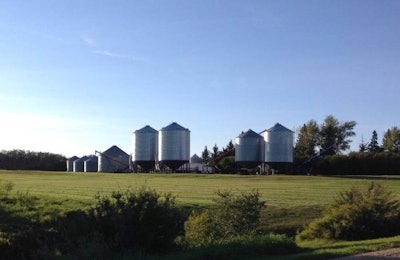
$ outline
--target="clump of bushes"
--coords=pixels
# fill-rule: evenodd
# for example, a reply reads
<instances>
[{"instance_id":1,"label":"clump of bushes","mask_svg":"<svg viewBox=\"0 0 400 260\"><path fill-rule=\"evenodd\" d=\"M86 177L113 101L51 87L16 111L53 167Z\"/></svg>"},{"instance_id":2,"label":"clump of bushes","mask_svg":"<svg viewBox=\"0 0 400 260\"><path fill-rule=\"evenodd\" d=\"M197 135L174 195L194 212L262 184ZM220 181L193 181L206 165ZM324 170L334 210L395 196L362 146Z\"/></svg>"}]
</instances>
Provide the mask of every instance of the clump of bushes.
<instances>
[{"instance_id":1,"label":"clump of bushes","mask_svg":"<svg viewBox=\"0 0 400 260\"><path fill-rule=\"evenodd\" d=\"M136 191L131 190L114 192L109 196L97 196L95 206L87 211L77 210L68 212L63 216L58 215L53 218L43 222L24 221L24 228L14 229L9 232L1 234L0 241L0 249L6 258L29 259L52 259L60 256L83 259L92 258L98 258L102 259L110 257L116 252L128 250L134 250L140 253L155 253L164 252L173 248L175 244L174 239L183 232L183 216L175 206L175 198L169 194L160 194L153 190L143 188ZM30 195L26 194L22 197L16 196L12 203L17 203ZM5 231L1 225L0 232ZM9 215L8 221L13 221ZM24 204L23 208L29 206ZM18 220L20 224L23 220Z\"/></svg>"},{"instance_id":2,"label":"clump of bushes","mask_svg":"<svg viewBox=\"0 0 400 260\"><path fill-rule=\"evenodd\" d=\"M306 226L304 230L297 235L296 239L300 240L317 239L326 239L359 240L391 236L399 234L400 230L400 203L395 198L393 194L380 184L372 182L363 191L354 186L348 191L339 194L332 205L326 211L322 217L316 219Z\"/></svg>"},{"instance_id":3,"label":"clump of bushes","mask_svg":"<svg viewBox=\"0 0 400 260\"><path fill-rule=\"evenodd\" d=\"M193 211L184 225L185 231L184 244L188 247L196 247L213 244L219 244L241 235L248 234L255 231L259 224L261 210L266 204L260 198L258 191L254 191L247 193L241 193L235 196L232 192L224 191L225 192L218 191L216 200L214 198L214 207L200 211Z\"/></svg>"}]
</instances>

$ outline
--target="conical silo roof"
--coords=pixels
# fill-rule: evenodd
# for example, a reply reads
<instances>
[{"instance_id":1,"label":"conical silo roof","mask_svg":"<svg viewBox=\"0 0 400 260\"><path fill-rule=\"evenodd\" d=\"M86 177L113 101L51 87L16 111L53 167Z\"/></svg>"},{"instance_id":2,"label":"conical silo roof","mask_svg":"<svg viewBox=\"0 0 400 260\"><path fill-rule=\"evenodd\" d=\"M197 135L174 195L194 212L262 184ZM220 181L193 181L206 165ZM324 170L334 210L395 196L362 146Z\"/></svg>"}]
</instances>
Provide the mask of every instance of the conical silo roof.
<instances>
[{"instance_id":1,"label":"conical silo roof","mask_svg":"<svg viewBox=\"0 0 400 260\"><path fill-rule=\"evenodd\" d=\"M259 134L250 129L249 130L245 132L240 134L238 137L241 138L259 138L263 137Z\"/></svg>"},{"instance_id":2,"label":"conical silo roof","mask_svg":"<svg viewBox=\"0 0 400 260\"><path fill-rule=\"evenodd\" d=\"M263 131L262 133L267 132L292 132L293 134L293 131L285 127L279 123L277 123L271 128Z\"/></svg>"},{"instance_id":3,"label":"conical silo roof","mask_svg":"<svg viewBox=\"0 0 400 260\"><path fill-rule=\"evenodd\" d=\"M122 154L128 156L129 156L128 154L115 145L111 147L107 150L102 153L103 154L107 156L112 156L110 157L116 156L120 156Z\"/></svg>"},{"instance_id":4,"label":"conical silo roof","mask_svg":"<svg viewBox=\"0 0 400 260\"><path fill-rule=\"evenodd\" d=\"M183 127L175 122L174 122L169 125L161 129L161 131L189 131L189 129Z\"/></svg>"},{"instance_id":5,"label":"conical silo roof","mask_svg":"<svg viewBox=\"0 0 400 260\"><path fill-rule=\"evenodd\" d=\"M140 129L135 131L135 133L158 133L158 131L151 127L152 126L147 125L146 126Z\"/></svg>"}]
</instances>

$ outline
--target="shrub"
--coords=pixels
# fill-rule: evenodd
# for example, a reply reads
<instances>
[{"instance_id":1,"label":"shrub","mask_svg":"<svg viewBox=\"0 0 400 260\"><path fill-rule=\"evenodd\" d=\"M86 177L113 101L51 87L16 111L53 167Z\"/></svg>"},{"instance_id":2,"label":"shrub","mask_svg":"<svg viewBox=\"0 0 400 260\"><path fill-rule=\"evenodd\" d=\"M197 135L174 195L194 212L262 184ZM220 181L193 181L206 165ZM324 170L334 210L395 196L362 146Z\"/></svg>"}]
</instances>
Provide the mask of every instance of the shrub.
<instances>
[{"instance_id":1,"label":"shrub","mask_svg":"<svg viewBox=\"0 0 400 260\"><path fill-rule=\"evenodd\" d=\"M284 235L269 234L259 235L250 234L248 235L243 235L224 242L218 245L214 244L207 245L176 253L170 259L249 259L268 259L268 256L288 254L298 252L299 250L294 240Z\"/></svg>"},{"instance_id":2,"label":"shrub","mask_svg":"<svg viewBox=\"0 0 400 260\"><path fill-rule=\"evenodd\" d=\"M264 202L260 201L258 190L247 193L242 193L236 196L229 192L222 192L218 191L217 193L218 197L214 201L216 206L211 209L208 209L201 212L194 210L185 223L185 242L188 247L195 247L212 244L219 244L225 241L241 235L248 234L256 230L259 224L261 210L264 206Z\"/></svg>"},{"instance_id":3,"label":"shrub","mask_svg":"<svg viewBox=\"0 0 400 260\"><path fill-rule=\"evenodd\" d=\"M4 183L0 181L0 198L8 198L8 197L10 193L13 189L15 185L13 182L8 182L10 181L4 182Z\"/></svg>"},{"instance_id":4,"label":"shrub","mask_svg":"<svg viewBox=\"0 0 400 260\"><path fill-rule=\"evenodd\" d=\"M159 194L154 190L142 188L136 192L129 190L125 192L113 192L111 197L97 197L97 205L90 211L90 215L95 226L95 230L103 235L108 245L113 249L132 248L138 248L145 251L158 252L172 248L174 244L174 240L183 228L183 221L181 221L179 211L174 207L174 198L169 194Z\"/></svg>"},{"instance_id":5,"label":"shrub","mask_svg":"<svg viewBox=\"0 0 400 260\"><path fill-rule=\"evenodd\" d=\"M399 231L399 215L400 205L391 192L387 191L382 185L371 182L364 192L355 187L346 192L340 193L332 205L328 208L323 216L313 221L301 232L296 236L299 240L320 238L327 239L334 239L355 240L375 238L396 235Z\"/></svg>"}]
</instances>

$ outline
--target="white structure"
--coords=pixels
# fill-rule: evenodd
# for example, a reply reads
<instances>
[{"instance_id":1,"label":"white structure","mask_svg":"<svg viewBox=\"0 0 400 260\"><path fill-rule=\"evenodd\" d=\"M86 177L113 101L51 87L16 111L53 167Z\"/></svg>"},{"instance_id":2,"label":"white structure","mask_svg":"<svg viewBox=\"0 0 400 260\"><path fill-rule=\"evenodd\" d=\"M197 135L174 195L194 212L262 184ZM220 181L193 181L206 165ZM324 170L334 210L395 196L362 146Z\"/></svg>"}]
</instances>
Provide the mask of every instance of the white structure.
<instances>
[{"instance_id":1,"label":"white structure","mask_svg":"<svg viewBox=\"0 0 400 260\"><path fill-rule=\"evenodd\" d=\"M101 172L129 172L130 160L129 155L122 150L116 146L114 145L104 152L97 152L99 153L98 162L98 171Z\"/></svg>"},{"instance_id":2,"label":"white structure","mask_svg":"<svg viewBox=\"0 0 400 260\"><path fill-rule=\"evenodd\" d=\"M73 172L83 172L84 170L84 161L85 161L89 158L86 156L81 157L83 158L78 159L73 162Z\"/></svg>"},{"instance_id":3,"label":"white structure","mask_svg":"<svg viewBox=\"0 0 400 260\"><path fill-rule=\"evenodd\" d=\"M133 150L132 159L136 165L141 166L145 171L149 171L150 169L154 167L156 161L158 156L158 131L147 125L141 129L135 131L133 135Z\"/></svg>"},{"instance_id":4,"label":"white structure","mask_svg":"<svg viewBox=\"0 0 400 260\"><path fill-rule=\"evenodd\" d=\"M159 145L158 160L163 164L169 167L173 171L177 169L189 161L190 157L190 133L189 129L185 128L174 122L173 123L163 128L159 132L159 139L158 137Z\"/></svg>"},{"instance_id":5,"label":"white structure","mask_svg":"<svg viewBox=\"0 0 400 260\"><path fill-rule=\"evenodd\" d=\"M251 130L248 131L238 136L235 140L235 161L239 164L247 165L252 166L256 166L264 161L264 137Z\"/></svg>"},{"instance_id":6,"label":"white structure","mask_svg":"<svg viewBox=\"0 0 400 260\"><path fill-rule=\"evenodd\" d=\"M278 123L273 127L264 131L260 134L264 137L265 143L265 162L270 163L293 163L293 154L294 132L290 130Z\"/></svg>"},{"instance_id":7,"label":"white structure","mask_svg":"<svg viewBox=\"0 0 400 260\"><path fill-rule=\"evenodd\" d=\"M78 159L80 158L76 156L74 156L72 157L68 159L67 159L66 163L67 167L67 172L73 172L73 162Z\"/></svg>"},{"instance_id":8,"label":"white structure","mask_svg":"<svg viewBox=\"0 0 400 260\"><path fill-rule=\"evenodd\" d=\"M84 172L97 172L98 170L98 157L93 155L94 156L90 156L87 160L84 161Z\"/></svg>"}]
</instances>

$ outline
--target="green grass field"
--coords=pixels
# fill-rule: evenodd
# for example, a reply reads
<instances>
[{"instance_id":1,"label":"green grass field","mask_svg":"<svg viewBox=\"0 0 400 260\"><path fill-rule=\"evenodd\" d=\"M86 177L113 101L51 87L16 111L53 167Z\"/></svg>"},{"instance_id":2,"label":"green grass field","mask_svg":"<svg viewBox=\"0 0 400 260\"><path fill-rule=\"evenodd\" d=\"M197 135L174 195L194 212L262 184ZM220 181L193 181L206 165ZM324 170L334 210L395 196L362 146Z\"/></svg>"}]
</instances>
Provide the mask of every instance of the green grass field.
<instances>
[{"instance_id":1,"label":"green grass field","mask_svg":"<svg viewBox=\"0 0 400 260\"><path fill-rule=\"evenodd\" d=\"M185 174L126 174L92 173L45 172L37 171L0 171L0 181L9 181L15 183L14 190L31 194L45 199L50 203L62 206L62 211L79 208L89 207L94 201L94 197L97 193L108 194L116 190L136 189L145 186L163 193L171 193L175 196L178 205L188 207L198 207L206 206L211 204L217 190L245 191L257 189L260 193L267 206L264 212L265 217L261 219L264 231L282 232L292 235L302 226L320 214L323 209L332 202L333 198L339 193L348 189L353 185L358 186L365 185L372 180L383 184L396 195L400 198L400 178L390 177L334 177L274 175L264 176Z\"/></svg>"},{"instance_id":2,"label":"green grass field","mask_svg":"<svg viewBox=\"0 0 400 260\"><path fill-rule=\"evenodd\" d=\"M176 196L179 205L207 205L211 203L216 191L221 190L243 191L257 189L268 206L283 208L325 206L331 202L333 197L340 192L348 189L353 185L358 186L363 185L373 180L383 184L400 198L400 179L380 177L375 178L369 177L333 177L277 175L267 176L216 175L188 174L118 174L84 173L48 172L34 171L0 171L0 181L9 181L15 184L14 190L28 192L33 195L44 196L56 199L66 199L91 203L96 193L108 194L115 190L124 190L128 188L138 188L144 186L154 189L160 192L169 192Z\"/></svg>"},{"instance_id":3,"label":"green grass field","mask_svg":"<svg viewBox=\"0 0 400 260\"><path fill-rule=\"evenodd\" d=\"M319 215L324 208L329 205L337 194L348 189L352 186L363 186L372 181L379 182L400 199L400 179L395 176L385 176L375 177L371 176L337 177L305 176L274 175L266 176L217 175L189 174L118 174L84 173L48 172L36 171L8 171L0 170L0 186L11 181L14 185L12 194L21 194L28 193L36 198L35 205L29 213L20 212L26 216L40 214L39 219L45 218L53 213L60 213L71 210L88 208L95 203L94 195L99 194L107 195L116 190L136 189L145 186L163 193L171 193L176 196L177 206L188 207L205 207L210 206L217 190L230 190L234 192L249 191L254 189L258 190L267 206L264 211L261 221L263 231L294 235L298 229ZM306 256L316 254L316 258L323 255L344 255L389 247L400 242L400 237L387 239L382 242L364 242L357 247L355 242L341 244L333 249L321 242L315 244L299 245L312 250ZM379 243L379 247L373 247L374 243ZM303 258L301 254L296 257Z\"/></svg>"}]
</instances>

